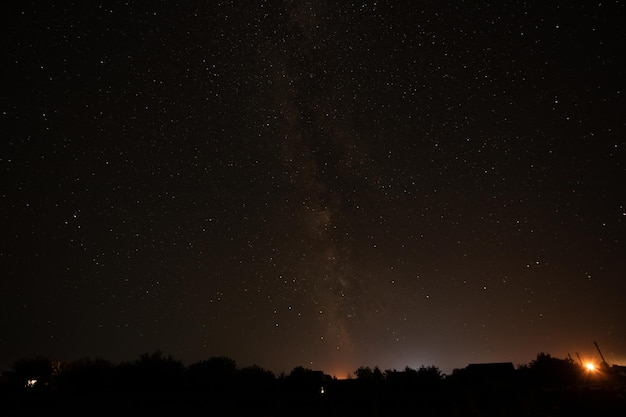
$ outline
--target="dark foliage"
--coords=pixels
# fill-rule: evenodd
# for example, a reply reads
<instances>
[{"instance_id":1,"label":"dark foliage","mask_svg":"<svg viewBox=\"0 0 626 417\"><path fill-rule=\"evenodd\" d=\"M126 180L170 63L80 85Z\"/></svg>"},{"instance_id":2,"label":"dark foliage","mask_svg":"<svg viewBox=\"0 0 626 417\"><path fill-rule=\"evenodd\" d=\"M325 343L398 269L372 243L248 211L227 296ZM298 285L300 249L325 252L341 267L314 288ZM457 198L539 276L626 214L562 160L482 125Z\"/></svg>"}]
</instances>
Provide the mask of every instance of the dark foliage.
<instances>
[{"instance_id":1,"label":"dark foliage","mask_svg":"<svg viewBox=\"0 0 626 417\"><path fill-rule=\"evenodd\" d=\"M106 360L86 358L64 364L44 357L17 360L11 371L3 374L0 380L0 414L5 415L35 415L57 413L68 415L107 415L124 411L156 415L207 413L223 410L236 414L273 415L348 415L375 416L409 414L455 416L460 415L562 416L580 413L598 416L626 415L626 376L608 369L593 373L572 362L541 353L531 363L516 367L509 363L471 364L446 376L435 366L382 371L378 368L361 367L356 370L354 379L338 380L319 371L296 366L288 375L277 376L259 366L237 367L235 361L227 357L214 357L186 366L180 361L158 351L141 355L136 361L114 364Z\"/></svg>"}]
</instances>

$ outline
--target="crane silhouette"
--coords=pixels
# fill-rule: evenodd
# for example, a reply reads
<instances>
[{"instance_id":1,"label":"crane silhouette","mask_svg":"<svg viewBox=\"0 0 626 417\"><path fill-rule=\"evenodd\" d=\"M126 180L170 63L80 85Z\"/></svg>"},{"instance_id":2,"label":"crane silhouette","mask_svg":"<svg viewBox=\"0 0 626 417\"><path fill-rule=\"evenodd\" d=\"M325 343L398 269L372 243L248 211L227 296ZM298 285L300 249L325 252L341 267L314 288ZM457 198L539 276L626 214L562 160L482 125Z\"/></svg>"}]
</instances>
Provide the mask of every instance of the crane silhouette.
<instances>
[{"instance_id":1,"label":"crane silhouette","mask_svg":"<svg viewBox=\"0 0 626 417\"><path fill-rule=\"evenodd\" d=\"M606 361L601 351L597 342L595 341L593 341L594 344L601 358L602 362L602 366L605 370L609 370L609 365Z\"/></svg>"}]
</instances>

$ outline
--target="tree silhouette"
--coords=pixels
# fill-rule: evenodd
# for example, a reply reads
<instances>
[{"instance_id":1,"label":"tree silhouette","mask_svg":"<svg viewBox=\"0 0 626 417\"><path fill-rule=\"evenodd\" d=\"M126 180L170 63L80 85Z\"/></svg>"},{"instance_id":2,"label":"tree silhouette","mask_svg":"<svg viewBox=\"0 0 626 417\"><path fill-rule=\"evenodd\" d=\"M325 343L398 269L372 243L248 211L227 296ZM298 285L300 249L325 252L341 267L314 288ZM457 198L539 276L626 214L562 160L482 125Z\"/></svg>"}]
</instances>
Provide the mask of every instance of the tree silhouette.
<instances>
[{"instance_id":1,"label":"tree silhouette","mask_svg":"<svg viewBox=\"0 0 626 417\"><path fill-rule=\"evenodd\" d=\"M362 382L377 383L384 381L384 376L381 370L377 366L373 370L369 367L360 367L353 373L355 373L357 380L364 381Z\"/></svg>"},{"instance_id":2,"label":"tree silhouette","mask_svg":"<svg viewBox=\"0 0 626 417\"><path fill-rule=\"evenodd\" d=\"M276 378L272 372L264 369L254 364L253 366L245 367L237 371L237 385L240 391L250 396L261 396L268 395L275 390Z\"/></svg>"},{"instance_id":3,"label":"tree silhouette","mask_svg":"<svg viewBox=\"0 0 626 417\"><path fill-rule=\"evenodd\" d=\"M316 398L323 394L332 381L332 377L323 373L322 371L316 371L300 366L293 369L287 377L285 377L284 381L290 393L297 396L311 398Z\"/></svg>"},{"instance_id":4,"label":"tree silhouette","mask_svg":"<svg viewBox=\"0 0 626 417\"><path fill-rule=\"evenodd\" d=\"M232 390L234 386L237 373L237 368L236 363L233 359L223 356L213 357L206 360L197 362L188 366L188 379L193 389L199 392L211 394L223 394Z\"/></svg>"},{"instance_id":5,"label":"tree silhouette","mask_svg":"<svg viewBox=\"0 0 626 417\"><path fill-rule=\"evenodd\" d=\"M171 356L164 356L162 352L158 350L151 353L144 353L135 361L131 363L122 364L117 368L119 369L117 381L118 386L122 388L125 393L140 397L145 396L158 397L169 396L178 392L183 388L183 384L185 369L181 361L175 359Z\"/></svg>"},{"instance_id":6,"label":"tree silhouette","mask_svg":"<svg viewBox=\"0 0 626 417\"><path fill-rule=\"evenodd\" d=\"M79 360L68 363L58 378L60 389L68 394L86 396L104 395L110 393L115 384L115 367L110 361L100 358L94 359L88 358L84 358Z\"/></svg>"},{"instance_id":7,"label":"tree silhouette","mask_svg":"<svg viewBox=\"0 0 626 417\"><path fill-rule=\"evenodd\" d=\"M421 366L417 371L417 380L419 385L423 387L436 388L443 380L443 374L439 368L435 366Z\"/></svg>"},{"instance_id":8,"label":"tree silhouette","mask_svg":"<svg viewBox=\"0 0 626 417\"><path fill-rule=\"evenodd\" d=\"M522 367L521 373L525 373L533 384L544 386L568 386L577 384L580 380L581 376L581 368L569 359L561 359L553 357L549 353L540 352L535 359L526 367Z\"/></svg>"}]
</instances>

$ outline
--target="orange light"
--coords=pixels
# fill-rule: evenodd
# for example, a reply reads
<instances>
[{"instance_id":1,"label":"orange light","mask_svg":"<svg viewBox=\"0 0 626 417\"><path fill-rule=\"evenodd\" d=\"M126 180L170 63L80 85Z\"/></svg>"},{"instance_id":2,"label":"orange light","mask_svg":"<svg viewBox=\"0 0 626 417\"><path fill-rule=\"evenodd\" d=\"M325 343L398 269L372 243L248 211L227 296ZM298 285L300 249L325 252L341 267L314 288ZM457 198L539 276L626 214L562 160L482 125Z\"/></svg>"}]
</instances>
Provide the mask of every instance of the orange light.
<instances>
[{"instance_id":1,"label":"orange light","mask_svg":"<svg viewBox=\"0 0 626 417\"><path fill-rule=\"evenodd\" d=\"M595 365L593 363L589 362L585 364L585 368L589 371L595 371L596 369Z\"/></svg>"}]
</instances>

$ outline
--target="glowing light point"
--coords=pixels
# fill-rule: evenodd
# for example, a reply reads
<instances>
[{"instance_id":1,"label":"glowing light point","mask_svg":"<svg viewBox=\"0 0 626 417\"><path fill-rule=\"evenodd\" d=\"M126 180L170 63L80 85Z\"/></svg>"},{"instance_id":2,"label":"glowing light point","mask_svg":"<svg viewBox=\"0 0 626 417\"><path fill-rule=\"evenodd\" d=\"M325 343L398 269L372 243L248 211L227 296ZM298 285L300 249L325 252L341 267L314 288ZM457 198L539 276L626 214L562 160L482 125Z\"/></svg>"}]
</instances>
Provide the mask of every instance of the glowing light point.
<instances>
[{"instance_id":1,"label":"glowing light point","mask_svg":"<svg viewBox=\"0 0 626 417\"><path fill-rule=\"evenodd\" d=\"M589 371L595 371L596 369L595 365L593 363L589 362L585 364L585 368Z\"/></svg>"}]
</instances>

